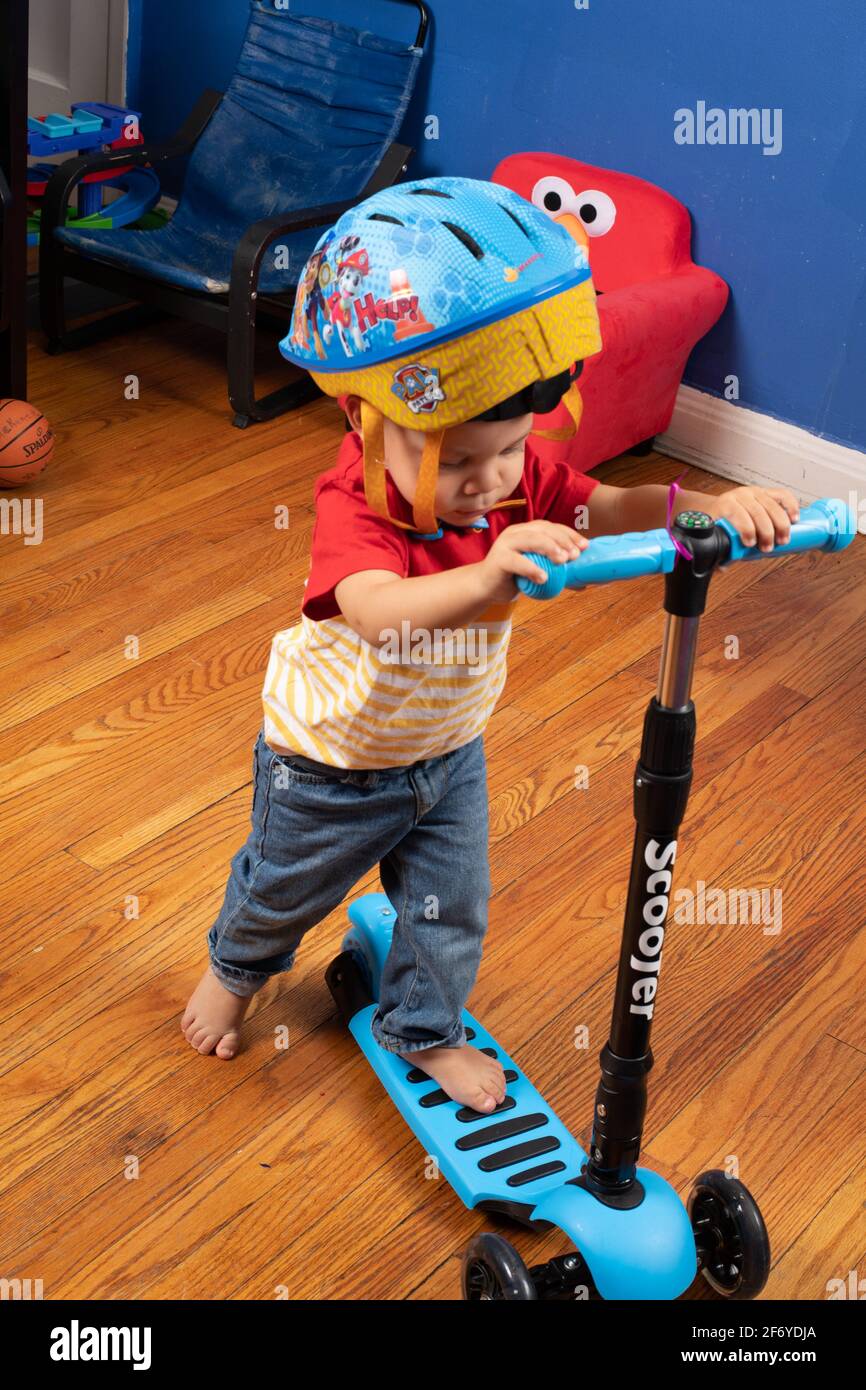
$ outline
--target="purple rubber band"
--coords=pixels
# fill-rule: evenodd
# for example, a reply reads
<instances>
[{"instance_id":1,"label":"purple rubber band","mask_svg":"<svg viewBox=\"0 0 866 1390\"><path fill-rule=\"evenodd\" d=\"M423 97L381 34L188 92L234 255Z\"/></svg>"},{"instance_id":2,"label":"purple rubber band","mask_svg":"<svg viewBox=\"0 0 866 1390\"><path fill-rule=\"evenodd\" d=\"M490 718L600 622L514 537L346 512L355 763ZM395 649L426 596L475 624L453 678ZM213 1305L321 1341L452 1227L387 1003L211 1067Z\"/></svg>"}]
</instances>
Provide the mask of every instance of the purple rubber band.
<instances>
[{"instance_id":1,"label":"purple rubber band","mask_svg":"<svg viewBox=\"0 0 866 1390\"><path fill-rule=\"evenodd\" d=\"M679 478L670 485L668 496L666 528L670 538L678 554L686 560L691 560L692 556L682 542L677 539L672 530L673 506L677 491L683 490L679 488ZM685 477L685 472L678 477Z\"/></svg>"}]
</instances>

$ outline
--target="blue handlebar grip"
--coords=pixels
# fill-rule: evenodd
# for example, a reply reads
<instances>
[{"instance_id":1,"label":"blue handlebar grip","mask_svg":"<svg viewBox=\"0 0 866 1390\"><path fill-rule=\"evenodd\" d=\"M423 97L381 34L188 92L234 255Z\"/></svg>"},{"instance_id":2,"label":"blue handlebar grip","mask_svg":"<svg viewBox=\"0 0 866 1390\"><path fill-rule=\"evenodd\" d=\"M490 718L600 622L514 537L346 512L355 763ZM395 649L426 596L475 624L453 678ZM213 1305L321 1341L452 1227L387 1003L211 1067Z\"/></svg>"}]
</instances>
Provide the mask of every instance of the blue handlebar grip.
<instances>
[{"instance_id":1,"label":"blue handlebar grip","mask_svg":"<svg viewBox=\"0 0 866 1390\"><path fill-rule=\"evenodd\" d=\"M565 588L578 589L587 585L672 571L677 551L665 528L655 530L594 538L577 559L559 565L543 555L529 552L527 556L549 576L543 583L520 576L516 579L518 589L529 597L544 599L555 597ZM765 553L757 546L745 546L731 523L724 518L715 524L726 532L730 541L730 554L722 567L739 560L771 559L781 555L815 549L838 552L850 545L857 531L856 519L851 508L838 498L817 500L801 511L799 520L792 524L789 542Z\"/></svg>"},{"instance_id":2,"label":"blue handlebar grip","mask_svg":"<svg viewBox=\"0 0 866 1390\"><path fill-rule=\"evenodd\" d=\"M842 550L852 543L856 531L856 521L852 510L840 499L830 498L816 501L800 511L800 520L792 524L790 541L783 545L774 547L772 551L761 551L758 546L745 546L738 533L726 518L716 522L730 537L730 555L722 567L739 560L771 559L781 555L815 549L830 551Z\"/></svg>"},{"instance_id":3,"label":"blue handlebar grip","mask_svg":"<svg viewBox=\"0 0 866 1390\"><path fill-rule=\"evenodd\" d=\"M663 527L655 530L594 538L576 560L560 564L543 555L528 552L527 557L548 574L544 584L519 575L516 581L519 590L531 598L546 599L557 596L564 588L577 589L588 585L658 573L667 573L673 569L676 553L672 540Z\"/></svg>"}]
</instances>

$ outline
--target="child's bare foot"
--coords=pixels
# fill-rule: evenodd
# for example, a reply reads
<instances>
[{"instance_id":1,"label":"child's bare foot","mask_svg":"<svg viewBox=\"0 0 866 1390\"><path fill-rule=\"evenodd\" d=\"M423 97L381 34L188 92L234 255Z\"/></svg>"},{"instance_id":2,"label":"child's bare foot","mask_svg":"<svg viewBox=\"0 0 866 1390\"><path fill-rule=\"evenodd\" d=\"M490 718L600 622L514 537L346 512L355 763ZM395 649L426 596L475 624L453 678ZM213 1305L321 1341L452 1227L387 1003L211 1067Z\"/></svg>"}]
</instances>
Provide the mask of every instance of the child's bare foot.
<instances>
[{"instance_id":1,"label":"child's bare foot","mask_svg":"<svg viewBox=\"0 0 866 1390\"><path fill-rule=\"evenodd\" d=\"M181 1029L190 1044L202 1055L214 1051L219 1058L228 1059L234 1057L239 1047L239 1027L252 999L236 995L223 986L208 966L190 999L181 1022Z\"/></svg>"},{"instance_id":2,"label":"child's bare foot","mask_svg":"<svg viewBox=\"0 0 866 1390\"><path fill-rule=\"evenodd\" d=\"M500 1063L467 1043L461 1047L436 1047L399 1055L406 1061L429 1074L452 1099L479 1112L489 1113L505 1099L506 1087L504 1071Z\"/></svg>"}]
</instances>

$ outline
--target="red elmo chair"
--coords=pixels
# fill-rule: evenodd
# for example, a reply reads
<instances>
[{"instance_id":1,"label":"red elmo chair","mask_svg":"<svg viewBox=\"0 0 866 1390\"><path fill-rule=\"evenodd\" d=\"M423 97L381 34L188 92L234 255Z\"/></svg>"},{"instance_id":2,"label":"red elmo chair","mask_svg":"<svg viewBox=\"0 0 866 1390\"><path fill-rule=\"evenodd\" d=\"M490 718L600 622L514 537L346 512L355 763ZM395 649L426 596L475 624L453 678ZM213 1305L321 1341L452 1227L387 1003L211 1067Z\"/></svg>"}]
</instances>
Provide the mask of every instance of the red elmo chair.
<instances>
[{"instance_id":1,"label":"red elmo chair","mask_svg":"<svg viewBox=\"0 0 866 1390\"><path fill-rule=\"evenodd\" d=\"M720 317L728 297L728 286L716 273L692 263L690 217L685 207L665 191L634 176L607 170L555 154L525 153L507 157L496 167L491 180L512 189L562 223L588 250L599 306L603 351L586 361L577 385L583 400L583 414L577 437L563 442L536 440L539 455L548 459L565 459L580 472L628 450L647 451L654 436L668 428L687 359L694 345ZM568 425L568 412L561 404L553 413L535 418L537 428L560 429Z\"/></svg>"}]
</instances>

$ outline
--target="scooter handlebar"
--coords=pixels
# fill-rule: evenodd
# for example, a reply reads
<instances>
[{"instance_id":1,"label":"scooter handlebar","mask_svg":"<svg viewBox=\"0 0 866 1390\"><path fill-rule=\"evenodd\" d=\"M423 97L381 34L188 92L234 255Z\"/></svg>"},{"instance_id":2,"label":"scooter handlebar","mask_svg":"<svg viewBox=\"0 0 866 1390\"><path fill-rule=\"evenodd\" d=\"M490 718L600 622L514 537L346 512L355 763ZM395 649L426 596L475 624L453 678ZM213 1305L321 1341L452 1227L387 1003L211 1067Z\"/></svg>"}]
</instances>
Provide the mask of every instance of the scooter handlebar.
<instances>
[{"instance_id":1,"label":"scooter handlebar","mask_svg":"<svg viewBox=\"0 0 866 1390\"><path fill-rule=\"evenodd\" d=\"M799 521L792 524L790 539L785 545L775 547L771 552L763 552L756 546L746 547L729 520L721 519L716 524L727 532L730 539L730 555L723 561L724 565L737 561L774 558L779 555L814 549L833 551L845 549L853 540L857 529L853 513L841 499L829 498L816 501L801 511Z\"/></svg>"},{"instance_id":2,"label":"scooter handlebar","mask_svg":"<svg viewBox=\"0 0 866 1390\"><path fill-rule=\"evenodd\" d=\"M586 586L658 573L668 573L673 569L677 552L667 529L661 529L594 538L576 560L560 564L533 552L527 556L549 576L543 584L519 575L516 581L519 590L530 597L544 599L555 597L565 588L578 589ZM724 566L736 560L772 559L784 554L814 549L832 551L844 549L854 538L856 526L853 514L843 501L831 498L818 500L802 510L799 521L792 524L790 540L766 553L756 546L747 547L729 521L722 519L715 524L727 534L729 553L720 563Z\"/></svg>"}]
</instances>

